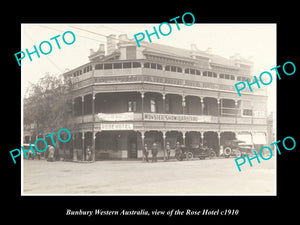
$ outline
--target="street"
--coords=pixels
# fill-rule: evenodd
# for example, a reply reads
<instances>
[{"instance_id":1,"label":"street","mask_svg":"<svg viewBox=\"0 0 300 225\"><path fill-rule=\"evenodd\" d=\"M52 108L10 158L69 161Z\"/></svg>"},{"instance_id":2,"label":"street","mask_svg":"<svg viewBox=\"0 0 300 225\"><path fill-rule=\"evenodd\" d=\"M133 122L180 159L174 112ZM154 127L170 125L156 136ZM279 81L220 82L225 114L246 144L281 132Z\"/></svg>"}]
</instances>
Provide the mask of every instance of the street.
<instances>
[{"instance_id":1,"label":"street","mask_svg":"<svg viewBox=\"0 0 300 225\"><path fill-rule=\"evenodd\" d=\"M183 195L187 194L204 195L276 195L276 179L275 162L274 157L267 161L261 160L260 164L253 160L253 167L249 166L248 162L241 166L242 172L238 171L233 158L226 159L224 158L200 160L196 159L189 161L176 161L173 159L168 162L159 161L155 163L146 163L138 160L134 161L125 160L113 161L97 161L93 163L79 163L58 161L54 162L48 162L44 160L23 160L23 194L74 194L146 194L169 194L174 195L178 194Z\"/></svg>"}]
</instances>

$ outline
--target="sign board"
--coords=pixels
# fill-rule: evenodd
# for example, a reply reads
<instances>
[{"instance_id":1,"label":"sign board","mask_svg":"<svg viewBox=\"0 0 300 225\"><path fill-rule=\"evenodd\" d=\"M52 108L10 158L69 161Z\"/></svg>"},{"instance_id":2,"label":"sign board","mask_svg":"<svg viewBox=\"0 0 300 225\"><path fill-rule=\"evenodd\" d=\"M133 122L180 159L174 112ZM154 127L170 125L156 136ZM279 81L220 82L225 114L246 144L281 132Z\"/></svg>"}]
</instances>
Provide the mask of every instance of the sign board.
<instances>
[{"instance_id":1,"label":"sign board","mask_svg":"<svg viewBox=\"0 0 300 225\"><path fill-rule=\"evenodd\" d=\"M115 123L103 123L100 125L100 129L103 130L133 130L133 124L131 123L119 123L121 124Z\"/></svg>"},{"instance_id":2,"label":"sign board","mask_svg":"<svg viewBox=\"0 0 300 225\"><path fill-rule=\"evenodd\" d=\"M108 114L102 113L98 113L97 116L100 121L124 121L133 120L134 118L134 113L132 112L126 112L122 113L118 113Z\"/></svg>"},{"instance_id":3,"label":"sign board","mask_svg":"<svg viewBox=\"0 0 300 225\"><path fill-rule=\"evenodd\" d=\"M153 121L166 121L173 122L171 121L178 122L205 122L210 123L212 119L211 120L211 116L205 115L192 115L174 114L166 114L148 113L144 113L144 120Z\"/></svg>"}]
</instances>

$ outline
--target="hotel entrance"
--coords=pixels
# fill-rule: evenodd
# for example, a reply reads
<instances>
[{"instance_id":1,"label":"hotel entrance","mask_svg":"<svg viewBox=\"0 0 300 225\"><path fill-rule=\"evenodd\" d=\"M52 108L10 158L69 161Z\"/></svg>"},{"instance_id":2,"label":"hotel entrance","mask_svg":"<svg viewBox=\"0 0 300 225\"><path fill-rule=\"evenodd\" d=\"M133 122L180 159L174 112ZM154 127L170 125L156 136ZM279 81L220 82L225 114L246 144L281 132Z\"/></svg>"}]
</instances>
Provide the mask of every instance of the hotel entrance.
<instances>
[{"instance_id":1,"label":"hotel entrance","mask_svg":"<svg viewBox=\"0 0 300 225\"><path fill-rule=\"evenodd\" d=\"M136 159L138 158L137 141L137 133L135 132L128 132L128 158L131 159Z\"/></svg>"},{"instance_id":2,"label":"hotel entrance","mask_svg":"<svg viewBox=\"0 0 300 225\"><path fill-rule=\"evenodd\" d=\"M138 159L138 137L137 132L131 131L125 131L119 130L117 131L105 131L97 132L96 136L95 145L96 160L119 159Z\"/></svg>"}]
</instances>

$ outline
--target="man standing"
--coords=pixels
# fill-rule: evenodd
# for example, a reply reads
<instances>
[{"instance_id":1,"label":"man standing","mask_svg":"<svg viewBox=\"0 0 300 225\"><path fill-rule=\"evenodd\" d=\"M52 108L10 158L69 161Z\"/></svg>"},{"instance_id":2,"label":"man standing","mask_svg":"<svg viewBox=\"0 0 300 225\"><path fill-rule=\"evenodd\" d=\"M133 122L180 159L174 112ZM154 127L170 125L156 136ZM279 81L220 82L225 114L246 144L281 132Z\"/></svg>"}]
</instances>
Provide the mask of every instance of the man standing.
<instances>
[{"instance_id":1,"label":"man standing","mask_svg":"<svg viewBox=\"0 0 300 225\"><path fill-rule=\"evenodd\" d=\"M157 158L158 148L157 144L154 142L152 148L152 162L157 162Z\"/></svg>"},{"instance_id":2,"label":"man standing","mask_svg":"<svg viewBox=\"0 0 300 225\"><path fill-rule=\"evenodd\" d=\"M49 152L48 156L47 161L52 162L54 161L55 148L51 145L49 145Z\"/></svg>"},{"instance_id":3,"label":"man standing","mask_svg":"<svg viewBox=\"0 0 300 225\"><path fill-rule=\"evenodd\" d=\"M148 149L147 144L144 145L143 156L144 156L143 158L147 163L148 161L148 156L149 152Z\"/></svg>"},{"instance_id":4,"label":"man standing","mask_svg":"<svg viewBox=\"0 0 300 225\"><path fill-rule=\"evenodd\" d=\"M166 148L165 146L166 156L167 154L166 160L169 160L170 156L170 149L171 151L170 147L169 142L166 142Z\"/></svg>"},{"instance_id":5,"label":"man standing","mask_svg":"<svg viewBox=\"0 0 300 225\"><path fill-rule=\"evenodd\" d=\"M182 150L179 142L176 143L175 152L175 157L176 159L181 161L183 159L182 154Z\"/></svg>"},{"instance_id":6,"label":"man standing","mask_svg":"<svg viewBox=\"0 0 300 225\"><path fill-rule=\"evenodd\" d=\"M86 161L91 161L92 159L92 154L90 146L87 146L87 150Z\"/></svg>"}]
</instances>

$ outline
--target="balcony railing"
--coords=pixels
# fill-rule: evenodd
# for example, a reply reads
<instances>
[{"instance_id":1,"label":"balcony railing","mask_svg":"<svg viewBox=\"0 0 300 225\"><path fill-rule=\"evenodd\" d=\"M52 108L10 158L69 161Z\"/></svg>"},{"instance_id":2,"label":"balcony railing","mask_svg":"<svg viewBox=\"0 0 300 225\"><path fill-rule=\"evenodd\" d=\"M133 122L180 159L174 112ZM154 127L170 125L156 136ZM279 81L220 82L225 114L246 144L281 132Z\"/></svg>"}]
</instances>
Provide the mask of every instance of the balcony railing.
<instances>
[{"instance_id":1,"label":"balcony railing","mask_svg":"<svg viewBox=\"0 0 300 225\"><path fill-rule=\"evenodd\" d=\"M198 115L176 114L150 113L143 113L145 114L139 113L127 112L125 113L114 113L108 114L100 113L94 114L94 122L106 122L129 121L145 121L168 122L174 122L197 123L205 123L236 124L267 124L266 118L239 117L227 117L207 115ZM93 122L93 118L91 114L87 115L81 116L74 116L74 123L82 123Z\"/></svg>"},{"instance_id":2,"label":"balcony railing","mask_svg":"<svg viewBox=\"0 0 300 225\"><path fill-rule=\"evenodd\" d=\"M72 78L74 85L74 89L89 85L92 83L99 83L103 84L134 82L146 82L157 83L180 86L191 87L196 87L206 89L212 89L230 91L236 91L234 85L239 81L233 80L229 80L211 77L174 72L170 71L160 70L148 68L125 68L121 69L107 69L90 71L84 74L77 77ZM259 95L265 95L265 92L259 90L259 92L254 91L253 93ZM248 93L251 92L247 88L241 92ZM87 79L91 78L94 77L94 81L87 82Z\"/></svg>"}]
</instances>

